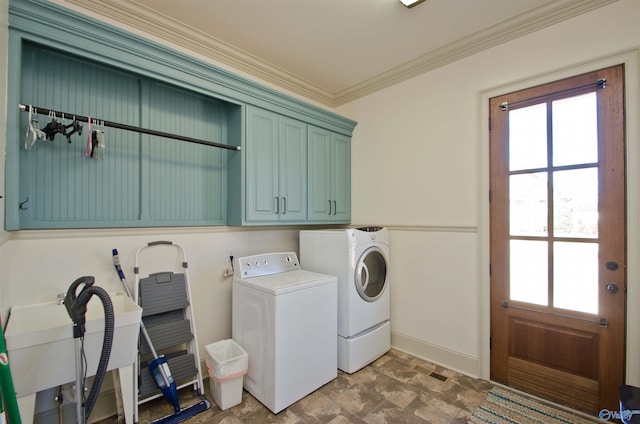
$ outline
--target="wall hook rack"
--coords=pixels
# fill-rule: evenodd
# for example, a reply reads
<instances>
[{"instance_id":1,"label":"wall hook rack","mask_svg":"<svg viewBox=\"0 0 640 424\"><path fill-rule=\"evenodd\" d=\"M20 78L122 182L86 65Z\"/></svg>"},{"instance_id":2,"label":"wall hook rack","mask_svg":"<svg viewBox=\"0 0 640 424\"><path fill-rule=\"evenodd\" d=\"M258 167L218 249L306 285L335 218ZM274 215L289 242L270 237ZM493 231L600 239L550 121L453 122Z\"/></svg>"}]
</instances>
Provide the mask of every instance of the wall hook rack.
<instances>
[{"instance_id":1,"label":"wall hook rack","mask_svg":"<svg viewBox=\"0 0 640 424\"><path fill-rule=\"evenodd\" d=\"M25 200L21 202L19 202L19 210L24 211L28 209L29 208L25 206L29 201L29 197L27 196Z\"/></svg>"},{"instance_id":2,"label":"wall hook rack","mask_svg":"<svg viewBox=\"0 0 640 424\"><path fill-rule=\"evenodd\" d=\"M77 121L98 122L101 126L120 129L130 131L188 142L231 150L238 151L242 150L240 146L233 146L194 138L138 127L103 120L92 117L85 116L52 110L47 108L43 108L36 106L19 104L19 109L24 112L30 110L35 111L39 114L53 116L61 118L66 118L74 117Z\"/></svg>"}]
</instances>

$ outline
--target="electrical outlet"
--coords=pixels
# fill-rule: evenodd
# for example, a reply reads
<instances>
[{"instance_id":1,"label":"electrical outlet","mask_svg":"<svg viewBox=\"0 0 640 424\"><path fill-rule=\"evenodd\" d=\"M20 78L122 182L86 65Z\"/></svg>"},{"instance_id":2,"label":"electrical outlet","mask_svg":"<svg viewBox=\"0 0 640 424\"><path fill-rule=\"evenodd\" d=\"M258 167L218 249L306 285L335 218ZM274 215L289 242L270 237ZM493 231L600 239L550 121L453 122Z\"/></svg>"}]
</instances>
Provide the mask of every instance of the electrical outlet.
<instances>
[{"instance_id":1,"label":"electrical outlet","mask_svg":"<svg viewBox=\"0 0 640 424\"><path fill-rule=\"evenodd\" d=\"M223 277L229 277L233 275L234 274L233 257L233 251L229 249L228 253L229 261L229 265L223 272Z\"/></svg>"}]
</instances>

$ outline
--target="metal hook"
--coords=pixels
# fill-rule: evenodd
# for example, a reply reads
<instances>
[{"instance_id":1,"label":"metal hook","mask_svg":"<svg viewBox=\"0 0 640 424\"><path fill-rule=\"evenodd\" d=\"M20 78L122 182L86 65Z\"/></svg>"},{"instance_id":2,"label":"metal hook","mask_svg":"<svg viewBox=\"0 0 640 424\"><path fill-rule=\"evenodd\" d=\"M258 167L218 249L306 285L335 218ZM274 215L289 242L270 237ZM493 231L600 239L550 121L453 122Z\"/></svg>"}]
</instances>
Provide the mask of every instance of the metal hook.
<instances>
[{"instance_id":1,"label":"metal hook","mask_svg":"<svg viewBox=\"0 0 640 424\"><path fill-rule=\"evenodd\" d=\"M22 211L29 209L23 205L29 202L29 197L27 196L25 201L19 203L19 210L24 210Z\"/></svg>"}]
</instances>

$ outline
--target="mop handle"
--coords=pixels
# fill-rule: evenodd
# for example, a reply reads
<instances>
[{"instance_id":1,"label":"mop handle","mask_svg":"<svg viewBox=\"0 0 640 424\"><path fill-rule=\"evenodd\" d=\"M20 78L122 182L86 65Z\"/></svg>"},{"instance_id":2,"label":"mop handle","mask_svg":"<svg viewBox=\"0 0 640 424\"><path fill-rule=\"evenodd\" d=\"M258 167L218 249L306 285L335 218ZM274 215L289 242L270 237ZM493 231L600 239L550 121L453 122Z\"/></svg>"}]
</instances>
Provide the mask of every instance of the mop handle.
<instances>
[{"instance_id":1,"label":"mop handle","mask_svg":"<svg viewBox=\"0 0 640 424\"><path fill-rule=\"evenodd\" d=\"M117 249L112 249L113 260L114 266L122 283L129 298L133 299L130 289L126 281L126 279L123 271L120 264L118 253Z\"/></svg>"},{"instance_id":2,"label":"mop handle","mask_svg":"<svg viewBox=\"0 0 640 424\"><path fill-rule=\"evenodd\" d=\"M5 411L10 424L21 424L21 418L19 408L17 401L10 368L8 354L5 343L2 327L2 323L0 321L0 405L4 404L5 410L4 412L0 406L0 414L4 415Z\"/></svg>"},{"instance_id":3,"label":"mop handle","mask_svg":"<svg viewBox=\"0 0 640 424\"><path fill-rule=\"evenodd\" d=\"M130 290L123 271L122 270L120 263L117 249L113 249L112 252L114 265L127 294L129 298L133 299L133 297ZM154 360L158 360L158 355L154 348L150 337L141 318L140 325L140 329L143 336L150 350ZM164 383L169 387L170 383L163 367L159 367L163 378Z\"/></svg>"}]
</instances>

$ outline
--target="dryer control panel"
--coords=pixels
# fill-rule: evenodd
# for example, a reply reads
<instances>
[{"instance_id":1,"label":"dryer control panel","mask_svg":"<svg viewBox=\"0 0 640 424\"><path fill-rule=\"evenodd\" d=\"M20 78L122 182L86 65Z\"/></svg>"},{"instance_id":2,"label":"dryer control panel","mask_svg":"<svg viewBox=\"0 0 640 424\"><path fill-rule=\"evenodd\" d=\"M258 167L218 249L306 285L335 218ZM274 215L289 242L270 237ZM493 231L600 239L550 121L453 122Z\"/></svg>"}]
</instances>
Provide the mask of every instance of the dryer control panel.
<instances>
[{"instance_id":1,"label":"dryer control panel","mask_svg":"<svg viewBox=\"0 0 640 424\"><path fill-rule=\"evenodd\" d=\"M299 262L295 252L281 252L279 253L271 253L261 254L239 258L236 264L236 271L240 271L241 278L249 278L300 270Z\"/></svg>"}]
</instances>

